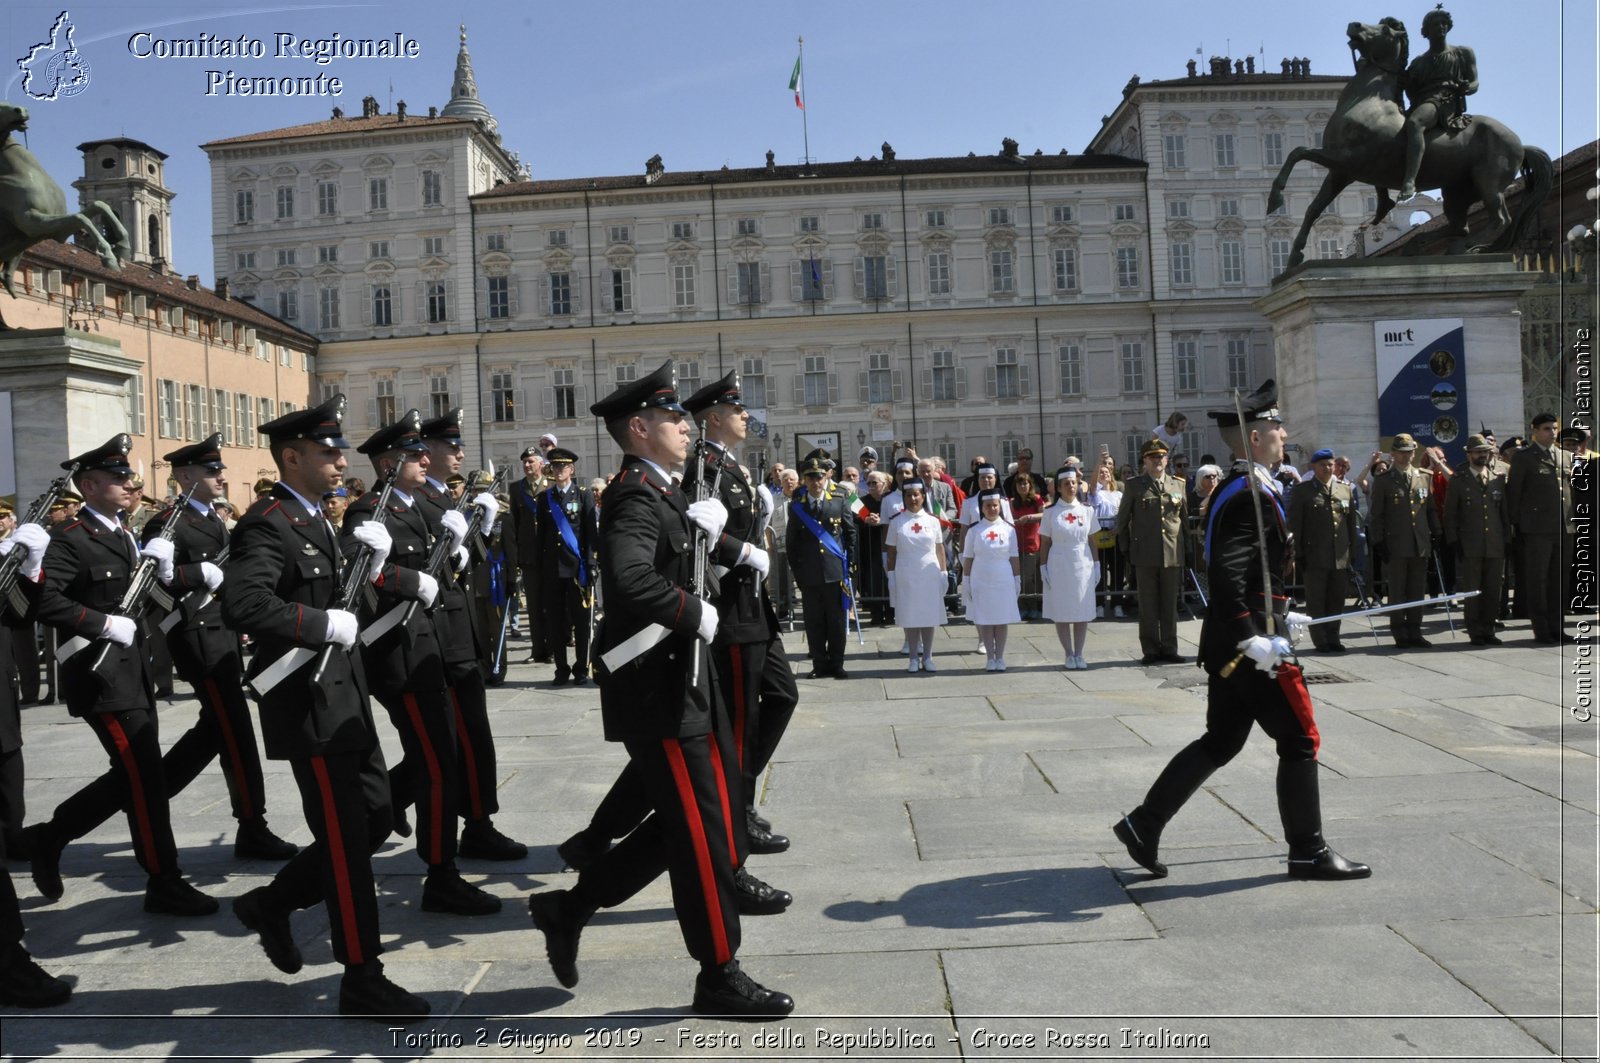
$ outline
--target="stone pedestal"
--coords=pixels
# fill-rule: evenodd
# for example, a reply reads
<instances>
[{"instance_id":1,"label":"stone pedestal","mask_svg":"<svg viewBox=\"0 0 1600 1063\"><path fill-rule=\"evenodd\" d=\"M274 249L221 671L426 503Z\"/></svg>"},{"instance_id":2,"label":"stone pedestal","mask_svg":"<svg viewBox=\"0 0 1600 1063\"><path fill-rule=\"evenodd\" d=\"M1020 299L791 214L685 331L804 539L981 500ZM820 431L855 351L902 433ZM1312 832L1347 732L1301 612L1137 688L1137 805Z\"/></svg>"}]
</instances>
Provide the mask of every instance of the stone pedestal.
<instances>
[{"instance_id":1,"label":"stone pedestal","mask_svg":"<svg viewBox=\"0 0 1600 1063\"><path fill-rule=\"evenodd\" d=\"M1539 279L1536 274L1520 271L1508 254L1310 261L1283 276L1254 306L1271 322L1274 335L1280 407L1285 415L1291 441L1303 447L1302 459L1321 446L1349 456L1357 472L1381 443L1375 322L1411 318L1458 318L1462 319L1470 424L1464 425L1462 437L1488 424L1502 440L1525 432L1520 326L1516 312L1518 298Z\"/></svg>"},{"instance_id":2,"label":"stone pedestal","mask_svg":"<svg viewBox=\"0 0 1600 1063\"><path fill-rule=\"evenodd\" d=\"M66 329L0 331L0 395L10 398L10 433L0 432L0 494L17 493L20 512L61 473L59 462L96 446L117 433L131 430L127 383L143 363L122 353L120 343L95 334Z\"/></svg>"}]
</instances>

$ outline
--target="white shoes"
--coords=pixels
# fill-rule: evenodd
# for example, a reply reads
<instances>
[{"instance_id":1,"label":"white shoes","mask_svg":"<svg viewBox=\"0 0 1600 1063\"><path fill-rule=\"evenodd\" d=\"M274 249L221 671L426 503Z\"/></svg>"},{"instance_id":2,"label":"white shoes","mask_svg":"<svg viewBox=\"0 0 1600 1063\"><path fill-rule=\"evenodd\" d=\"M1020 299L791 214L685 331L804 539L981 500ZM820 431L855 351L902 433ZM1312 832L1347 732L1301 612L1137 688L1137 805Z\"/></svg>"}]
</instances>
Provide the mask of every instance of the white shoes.
<instances>
[{"instance_id":1,"label":"white shoes","mask_svg":"<svg viewBox=\"0 0 1600 1063\"><path fill-rule=\"evenodd\" d=\"M1080 655L1072 657L1073 662L1072 667L1076 670L1087 670L1087 665L1084 658Z\"/></svg>"},{"instance_id":2,"label":"white shoes","mask_svg":"<svg viewBox=\"0 0 1600 1063\"><path fill-rule=\"evenodd\" d=\"M996 660L991 657L986 659L985 670L991 672L996 671Z\"/></svg>"},{"instance_id":3,"label":"white shoes","mask_svg":"<svg viewBox=\"0 0 1600 1063\"><path fill-rule=\"evenodd\" d=\"M1098 619L1104 619L1106 615L1105 605L1101 604L1096 606L1096 615Z\"/></svg>"},{"instance_id":4,"label":"white shoes","mask_svg":"<svg viewBox=\"0 0 1600 1063\"><path fill-rule=\"evenodd\" d=\"M921 667L924 672L932 673L937 671L933 658L930 654L924 656L921 661Z\"/></svg>"},{"instance_id":5,"label":"white shoes","mask_svg":"<svg viewBox=\"0 0 1600 1063\"><path fill-rule=\"evenodd\" d=\"M909 659L907 671L909 673L915 673L919 671L920 663L918 657L912 657Z\"/></svg>"},{"instance_id":6,"label":"white shoes","mask_svg":"<svg viewBox=\"0 0 1600 1063\"><path fill-rule=\"evenodd\" d=\"M994 670L998 672L1006 672L1006 665L1003 658L997 658L995 661L995 666Z\"/></svg>"}]
</instances>

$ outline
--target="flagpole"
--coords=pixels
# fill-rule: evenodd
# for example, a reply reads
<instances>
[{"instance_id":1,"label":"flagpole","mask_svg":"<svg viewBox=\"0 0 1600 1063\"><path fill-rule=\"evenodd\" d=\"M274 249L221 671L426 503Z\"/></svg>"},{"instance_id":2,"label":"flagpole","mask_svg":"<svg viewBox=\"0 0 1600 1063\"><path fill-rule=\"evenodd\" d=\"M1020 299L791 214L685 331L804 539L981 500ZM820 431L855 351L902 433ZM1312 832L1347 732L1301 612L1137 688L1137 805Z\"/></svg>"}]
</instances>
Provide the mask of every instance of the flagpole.
<instances>
[{"instance_id":1,"label":"flagpole","mask_svg":"<svg viewBox=\"0 0 1600 1063\"><path fill-rule=\"evenodd\" d=\"M800 99L802 114L804 150L805 165L809 167L811 160L809 154L808 112L805 106L805 82L803 74L803 35L797 38L799 46L799 57L797 63L801 69L800 92Z\"/></svg>"}]
</instances>

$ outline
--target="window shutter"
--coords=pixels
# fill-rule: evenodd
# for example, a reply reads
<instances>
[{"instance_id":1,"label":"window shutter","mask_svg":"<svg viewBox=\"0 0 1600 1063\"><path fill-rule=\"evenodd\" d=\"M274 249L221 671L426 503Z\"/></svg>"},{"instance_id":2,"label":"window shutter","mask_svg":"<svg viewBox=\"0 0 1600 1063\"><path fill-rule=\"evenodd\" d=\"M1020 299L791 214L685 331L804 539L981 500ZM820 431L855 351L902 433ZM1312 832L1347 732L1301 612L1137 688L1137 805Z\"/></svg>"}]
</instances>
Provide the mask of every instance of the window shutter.
<instances>
[{"instance_id":1,"label":"window shutter","mask_svg":"<svg viewBox=\"0 0 1600 1063\"><path fill-rule=\"evenodd\" d=\"M527 412L525 404L525 389L518 388L513 390L513 399L515 404L513 412L513 422L521 422L527 419Z\"/></svg>"},{"instance_id":2,"label":"window shutter","mask_svg":"<svg viewBox=\"0 0 1600 1063\"><path fill-rule=\"evenodd\" d=\"M773 291L773 286L770 267L768 263L762 262L759 267L759 276L761 288L758 301L764 304L772 301Z\"/></svg>"},{"instance_id":3,"label":"window shutter","mask_svg":"<svg viewBox=\"0 0 1600 1063\"><path fill-rule=\"evenodd\" d=\"M898 297L898 291L897 287L898 277L897 263L895 257L891 255L885 255L886 296L891 299Z\"/></svg>"},{"instance_id":4,"label":"window shutter","mask_svg":"<svg viewBox=\"0 0 1600 1063\"><path fill-rule=\"evenodd\" d=\"M827 373L828 394L830 407L839 405L839 385L837 373Z\"/></svg>"},{"instance_id":5,"label":"window shutter","mask_svg":"<svg viewBox=\"0 0 1600 1063\"><path fill-rule=\"evenodd\" d=\"M870 371L864 370L858 373L858 402L865 404L869 401L870 392L869 387Z\"/></svg>"},{"instance_id":6,"label":"window shutter","mask_svg":"<svg viewBox=\"0 0 1600 1063\"><path fill-rule=\"evenodd\" d=\"M1019 395L1025 398L1031 394L1031 375L1032 367L1024 362L1019 367Z\"/></svg>"},{"instance_id":7,"label":"window shutter","mask_svg":"<svg viewBox=\"0 0 1600 1063\"><path fill-rule=\"evenodd\" d=\"M555 395L553 386L541 389L542 399L542 419L547 422L554 420L555 410Z\"/></svg>"},{"instance_id":8,"label":"window shutter","mask_svg":"<svg viewBox=\"0 0 1600 1063\"><path fill-rule=\"evenodd\" d=\"M801 371L795 373L792 379L792 394L794 407L798 409L803 408L805 403L804 386L804 373Z\"/></svg>"},{"instance_id":9,"label":"window shutter","mask_svg":"<svg viewBox=\"0 0 1600 1063\"><path fill-rule=\"evenodd\" d=\"M367 424L375 427L378 423L377 407L378 408L376 395L368 398L367 409Z\"/></svg>"},{"instance_id":10,"label":"window shutter","mask_svg":"<svg viewBox=\"0 0 1600 1063\"><path fill-rule=\"evenodd\" d=\"M831 259L819 259L819 265L822 282L822 292L824 300L832 300L835 293L833 279L833 265Z\"/></svg>"},{"instance_id":11,"label":"window shutter","mask_svg":"<svg viewBox=\"0 0 1600 1063\"><path fill-rule=\"evenodd\" d=\"M898 370L891 371L891 392L892 402L899 403L905 400L904 373Z\"/></svg>"},{"instance_id":12,"label":"window shutter","mask_svg":"<svg viewBox=\"0 0 1600 1063\"><path fill-rule=\"evenodd\" d=\"M956 396L958 400L966 398L966 392L967 384L965 367L959 365L955 367L955 374Z\"/></svg>"},{"instance_id":13,"label":"window shutter","mask_svg":"<svg viewBox=\"0 0 1600 1063\"><path fill-rule=\"evenodd\" d=\"M583 278L577 271L569 272L571 298L571 314L576 317L582 310L584 292L582 282Z\"/></svg>"},{"instance_id":14,"label":"window shutter","mask_svg":"<svg viewBox=\"0 0 1600 1063\"><path fill-rule=\"evenodd\" d=\"M726 271L728 304L735 306L740 305L740 294L738 286L738 265L731 262Z\"/></svg>"},{"instance_id":15,"label":"window shutter","mask_svg":"<svg viewBox=\"0 0 1600 1063\"><path fill-rule=\"evenodd\" d=\"M574 385L574 413L576 418L582 418L588 415L588 405L586 397L586 386L580 382Z\"/></svg>"},{"instance_id":16,"label":"window shutter","mask_svg":"<svg viewBox=\"0 0 1600 1063\"><path fill-rule=\"evenodd\" d=\"M807 264L805 260L796 259L791 262L790 277L790 298L793 303L803 303L804 292L803 287Z\"/></svg>"},{"instance_id":17,"label":"window shutter","mask_svg":"<svg viewBox=\"0 0 1600 1063\"><path fill-rule=\"evenodd\" d=\"M544 316L550 315L550 274L544 274L541 278L541 282L538 286L539 290L539 315Z\"/></svg>"},{"instance_id":18,"label":"window shutter","mask_svg":"<svg viewBox=\"0 0 1600 1063\"><path fill-rule=\"evenodd\" d=\"M519 277L515 273L507 275L508 315L513 318L517 317L520 311L520 300L519 296L520 284Z\"/></svg>"},{"instance_id":19,"label":"window shutter","mask_svg":"<svg viewBox=\"0 0 1600 1063\"><path fill-rule=\"evenodd\" d=\"M996 397L997 389L997 383L996 378L997 374L995 366L991 364L985 367L985 395L990 398Z\"/></svg>"},{"instance_id":20,"label":"window shutter","mask_svg":"<svg viewBox=\"0 0 1600 1063\"><path fill-rule=\"evenodd\" d=\"M864 299L866 290L865 285L865 260L863 256L856 256L853 261L854 273L854 294L857 299Z\"/></svg>"},{"instance_id":21,"label":"window shutter","mask_svg":"<svg viewBox=\"0 0 1600 1063\"><path fill-rule=\"evenodd\" d=\"M921 384L921 396L924 401L931 401L933 392L933 382L934 376L932 368L924 368L920 370Z\"/></svg>"}]
</instances>

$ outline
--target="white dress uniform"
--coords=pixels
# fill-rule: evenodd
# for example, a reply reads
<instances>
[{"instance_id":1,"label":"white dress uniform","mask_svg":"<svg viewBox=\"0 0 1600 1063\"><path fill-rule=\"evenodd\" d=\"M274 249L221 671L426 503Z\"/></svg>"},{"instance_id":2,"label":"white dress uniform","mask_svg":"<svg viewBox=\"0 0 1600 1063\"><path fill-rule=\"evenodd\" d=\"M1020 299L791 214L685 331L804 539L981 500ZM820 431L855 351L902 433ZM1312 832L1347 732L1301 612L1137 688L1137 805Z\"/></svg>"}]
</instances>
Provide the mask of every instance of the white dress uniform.
<instances>
[{"instance_id":1,"label":"white dress uniform","mask_svg":"<svg viewBox=\"0 0 1600 1063\"><path fill-rule=\"evenodd\" d=\"M1010 559L1020 556L1015 528L1001 518L992 521L979 519L967 532L962 556L974 560L969 580L971 594L966 617L975 625L1002 625L1021 622L1015 582Z\"/></svg>"},{"instance_id":2,"label":"white dress uniform","mask_svg":"<svg viewBox=\"0 0 1600 1063\"><path fill-rule=\"evenodd\" d=\"M1081 502L1065 503L1058 500L1044 511L1039 535L1052 541L1047 566L1050 581L1044 586L1043 611L1046 618L1056 623L1080 623L1094 620L1096 613L1095 590L1099 577L1099 564L1089 537L1098 529L1099 523L1093 508Z\"/></svg>"},{"instance_id":3,"label":"white dress uniform","mask_svg":"<svg viewBox=\"0 0 1600 1063\"><path fill-rule=\"evenodd\" d=\"M895 587L895 620L902 628L930 628L942 625L946 620L944 597L947 586L946 574L940 570L938 556L942 548L942 528L938 520L925 511L918 513L904 511L890 523L885 542L896 550Z\"/></svg>"}]
</instances>

